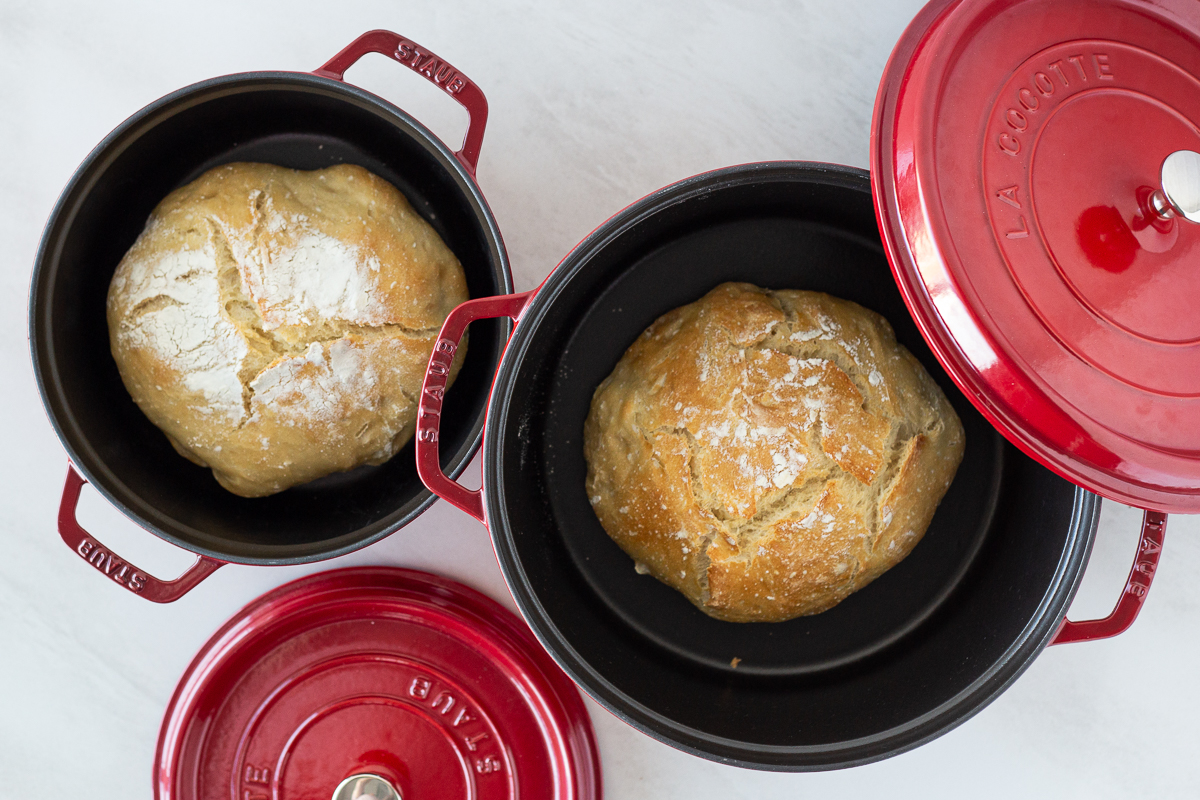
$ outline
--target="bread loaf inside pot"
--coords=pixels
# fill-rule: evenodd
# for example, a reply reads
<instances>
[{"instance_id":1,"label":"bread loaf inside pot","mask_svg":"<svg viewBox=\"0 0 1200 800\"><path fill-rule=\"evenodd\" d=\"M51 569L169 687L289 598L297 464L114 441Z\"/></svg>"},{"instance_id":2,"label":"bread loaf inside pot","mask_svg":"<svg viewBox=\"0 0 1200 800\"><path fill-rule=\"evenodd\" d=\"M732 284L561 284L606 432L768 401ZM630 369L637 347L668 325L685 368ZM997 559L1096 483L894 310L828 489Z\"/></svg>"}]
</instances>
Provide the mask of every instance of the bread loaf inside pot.
<instances>
[{"instance_id":1,"label":"bread loaf inside pot","mask_svg":"<svg viewBox=\"0 0 1200 800\"><path fill-rule=\"evenodd\" d=\"M763 290L748 284L726 283L696 301L661 316L630 346L612 373L595 391L584 431L588 497L604 528L641 569L680 591L707 614L728 621L779 621L827 610L901 561L921 539L961 460L965 444L962 425L940 389L911 354L897 342L886 319L856 304L816 292Z\"/></svg>"},{"instance_id":2,"label":"bread loaf inside pot","mask_svg":"<svg viewBox=\"0 0 1200 800\"><path fill-rule=\"evenodd\" d=\"M423 372L441 324L452 308L468 298L464 273L456 257L395 187L361 167L346 164L307 173L266 164L236 163L217 167L163 199L114 273L107 299L110 345L124 384L139 407L185 457L212 470L220 485L241 496L264 496L334 472L389 460L413 435ZM451 377L452 381L466 348L460 348Z\"/></svg>"}]
</instances>

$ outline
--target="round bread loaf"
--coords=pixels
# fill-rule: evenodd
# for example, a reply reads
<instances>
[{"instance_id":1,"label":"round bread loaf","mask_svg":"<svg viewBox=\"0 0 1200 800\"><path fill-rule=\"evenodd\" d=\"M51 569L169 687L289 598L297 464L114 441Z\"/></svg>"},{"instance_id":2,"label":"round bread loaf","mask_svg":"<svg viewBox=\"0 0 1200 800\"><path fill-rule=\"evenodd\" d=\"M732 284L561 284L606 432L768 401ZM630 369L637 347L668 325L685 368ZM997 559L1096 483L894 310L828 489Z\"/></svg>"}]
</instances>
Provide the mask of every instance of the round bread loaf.
<instances>
[{"instance_id":1,"label":"round bread loaf","mask_svg":"<svg viewBox=\"0 0 1200 800\"><path fill-rule=\"evenodd\" d=\"M412 437L424 369L441 324L451 309L468 298L463 270L452 252L393 185L360 167L345 164L308 173L265 164L238 163L217 167L166 197L153 211L144 230L117 267L106 298L110 345L124 384L139 407L185 457L211 469L222 486L241 496L264 496L336 471L385 462Z\"/></svg>"},{"instance_id":2,"label":"round bread loaf","mask_svg":"<svg viewBox=\"0 0 1200 800\"><path fill-rule=\"evenodd\" d=\"M631 346L595 392L585 427L586 490L601 524L638 567L683 593L706 614L727 621L780 621L827 610L902 560L922 537L961 460L964 447L963 427L942 392L913 356L897 342L888 321L857 304L812 291L765 291L749 284L726 283L695 302L660 316Z\"/></svg>"}]
</instances>

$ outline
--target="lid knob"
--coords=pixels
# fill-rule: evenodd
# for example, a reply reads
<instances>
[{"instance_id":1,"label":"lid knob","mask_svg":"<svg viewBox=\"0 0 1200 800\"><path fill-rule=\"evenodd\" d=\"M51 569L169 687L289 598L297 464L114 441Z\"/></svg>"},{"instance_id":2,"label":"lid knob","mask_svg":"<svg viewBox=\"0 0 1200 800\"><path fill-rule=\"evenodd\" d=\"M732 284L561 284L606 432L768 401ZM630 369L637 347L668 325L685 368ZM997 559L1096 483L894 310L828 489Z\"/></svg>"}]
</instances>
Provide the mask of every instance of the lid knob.
<instances>
[{"instance_id":1,"label":"lid knob","mask_svg":"<svg viewBox=\"0 0 1200 800\"><path fill-rule=\"evenodd\" d=\"M391 783L382 777L368 773L361 773L349 777L342 781L335 790L332 800L402 800L400 793Z\"/></svg>"},{"instance_id":2,"label":"lid knob","mask_svg":"<svg viewBox=\"0 0 1200 800\"><path fill-rule=\"evenodd\" d=\"M1178 215L1192 222L1200 222L1200 153L1188 150L1179 150L1166 157L1161 169L1161 179L1162 189L1154 191L1150 198L1150 206L1160 218L1165 219Z\"/></svg>"}]
</instances>

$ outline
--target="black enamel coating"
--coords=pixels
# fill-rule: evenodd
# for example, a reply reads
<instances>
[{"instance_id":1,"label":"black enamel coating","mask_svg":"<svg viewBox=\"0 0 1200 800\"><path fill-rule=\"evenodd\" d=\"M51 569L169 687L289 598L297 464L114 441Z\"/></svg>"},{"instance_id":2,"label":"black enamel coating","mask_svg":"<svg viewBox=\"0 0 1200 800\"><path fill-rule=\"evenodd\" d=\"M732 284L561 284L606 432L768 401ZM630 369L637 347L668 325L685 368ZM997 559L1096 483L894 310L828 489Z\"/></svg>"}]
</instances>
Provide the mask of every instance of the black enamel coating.
<instances>
[{"instance_id":1,"label":"black enamel coating","mask_svg":"<svg viewBox=\"0 0 1200 800\"><path fill-rule=\"evenodd\" d=\"M859 170L804 163L747 165L702 175L664 189L616 215L573 251L540 289L520 321L497 376L484 442L485 505L500 563L519 608L558 663L598 702L644 732L697 755L743 766L784 770L827 769L865 763L909 749L951 728L982 708L1024 669L1051 639L1078 584L1098 519L1099 500L1041 467L1005 442L959 393L925 345L893 282L878 236L867 174ZM714 621L650 576L641 576L601 528L585 496L581 434L592 391L638 334L663 312L699 297L724 280L744 280L766 287L816 289L851 299L888 317L902 341L938 381L964 423L968 440L964 461L924 540L904 562L827 613L777 624Z\"/></svg>"},{"instance_id":2,"label":"black enamel coating","mask_svg":"<svg viewBox=\"0 0 1200 800\"><path fill-rule=\"evenodd\" d=\"M66 188L47 225L35 267L31 296L30 333L35 372L47 411L73 463L105 497L152 532L184 548L227 561L252 564L296 563L333 557L371 543L412 520L434 501L417 476L411 443L386 464L335 475L266 498L242 499L221 488L209 472L182 459L134 404L122 384L108 346L104 299L115 266L140 232L151 210L165 195L214 166L235 161L260 161L298 169L314 169L345 162L361 165L396 185L460 258L472 298L512 292L506 253L497 226L473 179L435 136L398 108L369 93L330 79L299 73L246 73L201 82L163 98L127 120L93 151ZM496 319L473 328L463 368L447 397L441 452L446 473L459 474L479 445L490 384L510 325Z\"/></svg>"}]
</instances>

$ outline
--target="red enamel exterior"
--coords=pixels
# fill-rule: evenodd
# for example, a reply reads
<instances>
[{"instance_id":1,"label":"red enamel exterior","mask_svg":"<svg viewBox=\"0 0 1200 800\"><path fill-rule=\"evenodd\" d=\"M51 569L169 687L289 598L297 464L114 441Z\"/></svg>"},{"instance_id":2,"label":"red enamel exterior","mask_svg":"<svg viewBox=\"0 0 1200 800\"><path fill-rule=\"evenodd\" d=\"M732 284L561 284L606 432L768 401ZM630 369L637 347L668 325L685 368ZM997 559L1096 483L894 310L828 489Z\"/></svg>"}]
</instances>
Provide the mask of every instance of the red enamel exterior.
<instances>
[{"instance_id":1,"label":"red enamel exterior","mask_svg":"<svg viewBox=\"0 0 1200 800\"><path fill-rule=\"evenodd\" d=\"M470 300L454 308L444 322L430 357L420 395L415 446L418 474L430 490L486 525L482 490L469 490L446 475L441 467L438 445L443 398L451 365L467 326L477 320L505 316L517 321L535 291Z\"/></svg>"},{"instance_id":2,"label":"red enamel exterior","mask_svg":"<svg viewBox=\"0 0 1200 800\"><path fill-rule=\"evenodd\" d=\"M488 105L485 97L475 83L448 62L412 41L390 31L377 29L363 34L312 74L341 81L346 70L368 53L381 53L409 68L451 96L467 110L469 115L469 125L462 147L454 154L471 175L475 175L488 115Z\"/></svg>"},{"instance_id":3,"label":"red enamel exterior","mask_svg":"<svg viewBox=\"0 0 1200 800\"><path fill-rule=\"evenodd\" d=\"M1181 221L1156 225L1145 212L1145 199L1166 156L1178 149L1200 150L1200 4L1184 0L934 0L912 22L892 54L877 96L872 130L871 171L880 228L901 292L936 356L971 401L1015 445L1060 475L1105 497L1160 512L1200 513L1200 317L1193 309L1199 285L1200 227Z\"/></svg>"},{"instance_id":4,"label":"red enamel exterior","mask_svg":"<svg viewBox=\"0 0 1200 800\"><path fill-rule=\"evenodd\" d=\"M81 527L76 517L76 511L82 487L88 482L69 464L59 511L58 524L60 536L67 545L95 569L138 596L157 603L168 603L179 599L227 562L201 555L178 579L163 581L138 568L120 557Z\"/></svg>"},{"instance_id":5,"label":"red enamel exterior","mask_svg":"<svg viewBox=\"0 0 1200 800\"><path fill-rule=\"evenodd\" d=\"M1114 610L1108 617L1098 620L1074 622L1065 618L1050 645L1107 638L1121 634L1132 625L1141 609L1155 573L1165 537L1167 515L1158 512L1146 511L1136 557L1125 586Z\"/></svg>"},{"instance_id":6,"label":"red enamel exterior","mask_svg":"<svg viewBox=\"0 0 1200 800\"><path fill-rule=\"evenodd\" d=\"M517 618L483 595L437 576L399 568L369 567L333 571L306 577L274 590L243 609L209 640L185 673L168 708L161 730L154 774L156 800L225 797L248 800L330 797L342 779L369 772L389 780L404 797L428 800L512 798L558 800L593 800L602 796L598 754L587 713L576 690Z\"/></svg>"}]
</instances>

